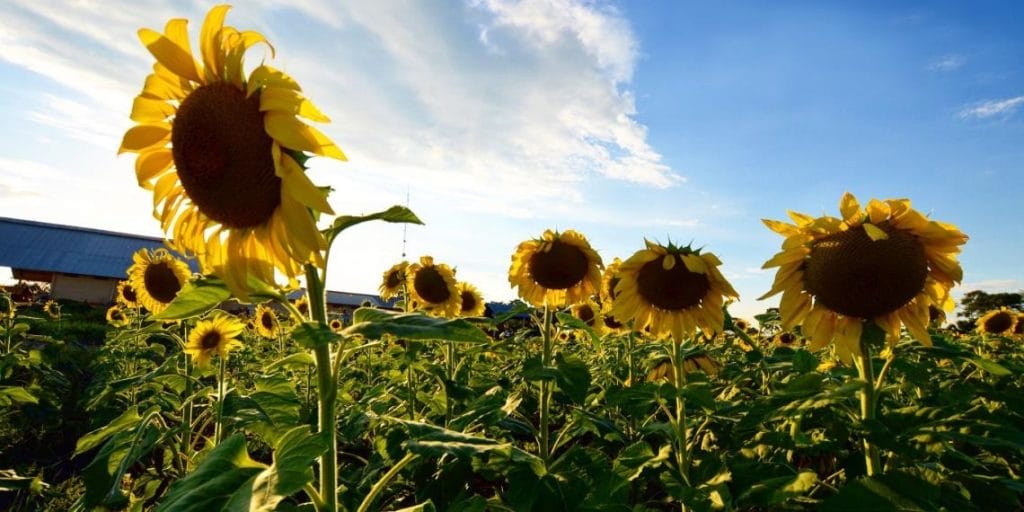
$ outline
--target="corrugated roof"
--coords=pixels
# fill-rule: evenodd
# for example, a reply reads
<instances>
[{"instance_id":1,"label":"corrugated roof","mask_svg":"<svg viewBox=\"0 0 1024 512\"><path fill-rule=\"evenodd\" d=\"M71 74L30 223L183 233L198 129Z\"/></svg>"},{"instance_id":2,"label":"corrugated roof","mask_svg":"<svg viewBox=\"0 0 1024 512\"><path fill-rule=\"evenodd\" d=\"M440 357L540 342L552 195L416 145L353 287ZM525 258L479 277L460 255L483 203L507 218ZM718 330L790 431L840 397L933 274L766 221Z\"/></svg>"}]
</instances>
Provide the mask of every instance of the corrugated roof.
<instances>
[{"instance_id":1,"label":"corrugated roof","mask_svg":"<svg viewBox=\"0 0 1024 512\"><path fill-rule=\"evenodd\" d=\"M132 263L132 254L140 248L156 249L164 246L161 238L113 232L87 228L0 217L0 266L21 269L120 279L126 278L126 270ZM189 261L194 272L198 269L194 261Z\"/></svg>"}]
</instances>

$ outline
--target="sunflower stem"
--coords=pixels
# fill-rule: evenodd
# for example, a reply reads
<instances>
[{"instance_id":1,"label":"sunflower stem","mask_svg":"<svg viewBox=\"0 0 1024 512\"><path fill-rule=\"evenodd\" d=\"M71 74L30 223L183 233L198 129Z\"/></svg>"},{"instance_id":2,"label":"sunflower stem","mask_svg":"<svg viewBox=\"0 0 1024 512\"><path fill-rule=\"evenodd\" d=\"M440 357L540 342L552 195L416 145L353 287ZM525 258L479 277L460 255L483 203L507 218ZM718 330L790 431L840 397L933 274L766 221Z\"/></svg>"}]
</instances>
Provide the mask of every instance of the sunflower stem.
<instances>
[{"instance_id":1,"label":"sunflower stem","mask_svg":"<svg viewBox=\"0 0 1024 512\"><path fill-rule=\"evenodd\" d=\"M453 415L453 402L449 392L455 383L456 365L456 348L454 342L448 340L446 350L448 381L448 387L445 391L446 410L445 423L446 429L449 425Z\"/></svg>"},{"instance_id":2,"label":"sunflower stem","mask_svg":"<svg viewBox=\"0 0 1024 512\"><path fill-rule=\"evenodd\" d=\"M188 473L190 469L191 457L191 439L193 415L193 405L192 401L193 385L188 353L181 352L184 360L185 392L185 400L183 404L182 419L182 434L181 445L182 455L184 459L184 472ZM183 338L188 339L188 331L187 327L183 327Z\"/></svg>"},{"instance_id":3,"label":"sunflower stem","mask_svg":"<svg viewBox=\"0 0 1024 512\"><path fill-rule=\"evenodd\" d=\"M676 436L676 460L680 476L683 482L689 485L689 468L690 464L689 443L687 436L685 402L682 395L682 390L686 383L686 378L684 368L684 359L682 355L682 342L673 336L673 349L670 357L673 369L673 384L676 389L676 413L673 424Z\"/></svg>"},{"instance_id":4,"label":"sunflower stem","mask_svg":"<svg viewBox=\"0 0 1024 512\"><path fill-rule=\"evenodd\" d=\"M546 467L550 458L549 417L551 384L549 380L545 379L540 381L539 413L540 429L539 433L540 455ZM550 366L552 349L551 344L552 314L550 307L545 302L542 332L542 358L541 363L543 368Z\"/></svg>"},{"instance_id":5,"label":"sunflower stem","mask_svg":"<svg viewBox=\"0 0 1024 512\"><path fill-rule=\"evenodd\" d=\"M217 414L215 425L215 446L221 443L223 436L223 416L225 392L226 359L223 355L219 357L218 383Z\"/></svg>"},{"instance_id":6,"label":"sunflower stem","mask_svg":"<svg viewBox=\"0 0 1024 512\"><path fill-rule=\"evenodd\" d=\"M864 386L860 394L860 418L862 422L874 421L877 406L874 374L871 359L871 352L867 336L862 334L859 343L859 352L855 357L855 364L860 378L863 382ZM869 439L865 438L863 442L867 476L881 475L883 470L878 449Z\"/></svg>"},{"instance_id":7,"label":"sunflower stem","mask_svg":"<svg viewBox=\"0 0 1024 512\"><path fill-rule=\"evenodd\" d=\"M319 433L326 442L328 449L320 458L320 484L319 489L324 511L333 512L338 509L337 482L337 440L335 420L336 411L337 384L332 371L332 358L329 344L319 344L313 349L316 362L318 394L318 421ZM314 265L305 264L307 291L309 297L310 309L314 321L322 327L328 327L325 290L320 274Z\"/></svg>"}]
</instances>

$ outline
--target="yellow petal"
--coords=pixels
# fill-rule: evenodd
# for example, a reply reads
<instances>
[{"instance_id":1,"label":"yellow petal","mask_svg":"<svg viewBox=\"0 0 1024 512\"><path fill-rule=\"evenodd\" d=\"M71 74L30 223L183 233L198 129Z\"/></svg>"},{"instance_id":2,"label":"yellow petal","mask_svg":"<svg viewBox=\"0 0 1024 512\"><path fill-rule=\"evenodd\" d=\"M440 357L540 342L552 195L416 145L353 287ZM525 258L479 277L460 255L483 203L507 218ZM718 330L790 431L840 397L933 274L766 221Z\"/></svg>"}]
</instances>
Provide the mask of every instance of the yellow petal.
<instances>
[{"instance_id":1,"label":"yellow petal","mask_svg":"<svg viewBox=\"0 0 1024 512\"><path fill-rule=\"evenodd\" d=\"M809 253L809 249L802 247L792 249L783 251L779 253L762 265L762 268L769 268L803 260Z\"/></svg>"},{"instance_id":2,"label":"yellow petal","mask_svg":"<svg viewBox=\"0 0 1024 512\"><path fill-rule=\"evenodd\" d=\"M144 124L134 126L127 131L124 136L118 153L129 152L137 152L148 148L155 145L161 145L170 138L170 125L164 124Z\"/></svg>"},{"instance_id":3,"label":"yellow petal","mask_svg":"<svg viewBox=\"0 0 1024 512\"><path fill-rule=\"evenodd\" d=\"M869 203L866 209L868 213L871 222L876 224L880 223L889 218L890 213L890 209L889 205L873 198Z\"/></svg>"},{"instance_id":4,"label":"yellow petal","mask_svg":"<svg viewBox=\"0 0 1024 512\"><path fill-rule=\"evenodd\" d=\"M782 318L782 329L788 331L803 320L811 309L812 304L811 295L804 293L798 293L789 292L784 294L780 304L780 314Z\"/></svg>"},{"instance_id":5,"label":"yellow petal","mask_svg":"<svg viewBox=\"0 0 1024 512\"><path fill-rule=\"evenodd\" d=\"M161 122L174 115L176 110L174 106L164 101L150 98L140 95L135 98L130 116L132 120L140 123Z\"/></svg>"},{"instance_id":6,"label":"yellow petal","mask_svg":"<svg viewBox=\"0 0 1024 512\"><path fill-rule=\"evenodd\" d=\"M874 241L885 240L889 238L888 234L884 231L873 224L869 223L864 223L863 226L867 235Z\"/></svg>"},{"instance_id":7,"label":"yellow petal","mask_svg":"<svg viewBox=\"0 0 1024 512\"><path fill-rule=\"evenodd\" d=\"M188 32L187 28L188 20L179 18L169 20L165 26L164 32L166 37L191 56L192 55Z\"/></svg>"},{"instance_id":8,"label":"yellow petal","mask_svg":"<svg viewBox=\"0 0 1024 512\"><path fill-rule=\"evenodd\" d=\"M809 225L815 221L815 218L805 214L797 212L791 211L787 211L787 213L794 222L796 222L797 226L802 227Z\"/></svg>"},{"instance_id":9,"label":"yellow petal","mask_svg":"<svg viewBox=\"0 0 1024 512\"><path fill-rule=\"evenodd\" d=\"M675 255L671 254L666 254L662 259L662 266L665 271L670 270L674 267L676 263L676 259Z\"/></svg>"},{"instance_id":10,"label":"yellow petal","mask_svg":"<svg viewBox=\"0 0 1024 512\"><path fill-rule=\"evenodd\" d=\"M840 200L840 212L843 217L843 220L849 223L859 221L861 212L859 203L854 195L847 191Z\"/></svg>"},{"instance_id":11,"label":"yellow petal","mask_svg":"<svg viewBox=\"0 0 1024 512\"><path fill-rule=\"evenodd\" d=\"M138 34L140 39L157 61L174 73L182 77L195 82L202 82L196 68L195 61L190 53L176 44L170 38L150 29L139 29Z\"/></svg>"},{"instance_id":12,"label":"yellow petal","mask_svg":"<svg viewBox=\"0 0 1024 512\"><path fill-rule=\"evenodd\" d=\"M282 177L282 183L285 191L299 202L308 207L318 211L333 215L334 211L328 203L324 192L316 187L297 163L290 156L282 155L281 162L287 175Z\"/></svg>"},{"instance_id":13,"label":"yellow petal","mask_svg":"<svg viewBox=\"0 0 1024 512\"><path fill-rule=\"evenodd\" d=\"M173 163L173 158L171 150L162 149L144 152L139 154L135 164L137 179L140 185L146 187L148 182L168 169Z\"/></svg>"},{"instance_id":14,"label":"yellow petal","mask_svg":"<svg viewBox=\"0 0 1024 512\"><path fill-rule=\"evenodd\" d=\"M318 130L299 121L292 115L274 112L269 112L265 115L264 124L266 132L283 146L294 150L311 152L323 156L335 158L343 161L347 159L340 149L329 139Z\"/></svg>"},{"instance_id":15,"label":"yellow petal","mask_svg":"<svg viewBox=\"0 0 1024 512\"><path fill-rule=\"evenodd\" d=\"M320 122L328 122L331 120L322 113L319 109L297 91L281 88L266 87L262 92L260 98L260 110L282 112L298 115L307 119Z\"/></svg>"},{"instance_id":16,"label":"yellow petal","mask_svg":"<svg viewBox=\"0 0 1024 512\"><path fill-rule=\"evenodd\" d=\"M224 55L221 45L221 31L227 12L231 7L228 5L218 5L210 10L203 24L200 35L200 46L206 75L210 79L218 79L221 75Z\"/></svg>"},{"instance_id":17,"label":"yellow petal","mask_svg":"<svg viewBox=\"0 0 1024 512\"><path fill-rule=\"evenodd\" d=\"M262 65L253 70L249 77L247 85L247 96L251 96L256 91L265 87L279 88L300 91L301 89L298 83L288 75L276 69L266 65Z\"/></svg>"},{"instance_id":18,"label":"yellow petal","mask_svg":"<svg viewBox=\"0 0 1024 512\"><path fill-rule=\"evenodd\" d=\"M703 274L707 274L707 268L704 261L698 256L694 254L688 254L682 256L683 261L688 270L693 273Z\"/></svg>"},{"instance_id":19,"label":"yellow petal","mask_svg":"<svg viewBox=\"0 0 1024 512\"><path fill-rule=\"evenodd\" d=\"M784 236L788 237L802 233L802 231L796 226L784 222L768 219L762 219L762 222L770 229L775 232Z\"/></svg>"}]
</instances>

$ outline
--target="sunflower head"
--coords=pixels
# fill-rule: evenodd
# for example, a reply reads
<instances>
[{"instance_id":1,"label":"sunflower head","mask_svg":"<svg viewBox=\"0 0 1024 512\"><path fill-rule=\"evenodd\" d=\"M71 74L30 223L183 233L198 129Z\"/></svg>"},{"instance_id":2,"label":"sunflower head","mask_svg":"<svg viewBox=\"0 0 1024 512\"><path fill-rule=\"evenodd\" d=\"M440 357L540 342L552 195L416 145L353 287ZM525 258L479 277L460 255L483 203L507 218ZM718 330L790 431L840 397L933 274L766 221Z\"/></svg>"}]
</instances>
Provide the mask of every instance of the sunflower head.
<instances>
[{"instance_id":1,"label":"sunflower head","mask_svg":"<svg viewBox=\"0 0 1024 512\"><path fill-rule=\"evenodd\" d=\"M456 287L455 273L447 264L435 264L431 256L422 256L418 263L411 264L406 271L407 285L411 299L422 308L437 316L450 317L458 316L462 303L461 296Z\"/></svg>"},{"instance_id":2,"label":"sunflower head","mask_svg":"<svg viewBox=\"0 0 1024 512\"><path fill-rule=\"evenodd\" d=\"M477 288L471 284L466 282L457 282L456 289L459 296L460 304L459 316L470 317L479 317L484 315L486 305L481 294Z\"/></svg>"},{"instance_id":3,"label":"sunflower head","mask_svg":"<svg viewBox=\"0 0 1024 512\"><path fill-rule=\"evenodd\" d=\"M156 62L132 108L131 119L138 123L125 133L119 152L137 152L136 175L140 186L154 191L154 213L180 252L197 255L204 273L218 273L240 299L248 296L248 276L273 284L276 271L293 280L301 272L303 263L323 264L324 237L317 228L311 211L333 214L324 193L310 182L303 165L309 153L345 160L344 154L322 133L298 118L321 122L329 121L301 92L299 85L289 76L263 63L246 75L243 59L247 49L262 42L275 52L262 34L223 25L229 6L221 5L211 8L200 32L200 58L193 57L186 19L170 19L163 33L142 28L138 35Z\"/></svg>"},{"instance_id":4,"label":"sunflower head","mask_svg":"<svg viewBox=\"0 0 1024 512\"><path fill-rule=\"evenodd\" d=\"M59 318L60 314L61 306L56 302L52 300L48 300L43 306L43 310L50 318L55 319Z\"/></svg>"},{"instance_id":5,"label":"sunflower head","mask_svg":"<svg viewBox=\"0 0 1024 512\"><path fill-rule=\"evenodd\" d=\"M775 335L773 339L773 343L777 346L788 347L794 346L798 344L799 338L792 332L785 331Z\"/></svg>"},{"instance_id":6,"label":"sunflower head","mask_svg":"<svg viewBox=\"0 0 1024 512\"><path fill-rule=\"evenodd\" d=\"M739 332L741 331L745 333L750 326L750 324L745 320L737 318L734 318L733 321L734 332Z\"/></svg>"},{"instance_id":7,"label":"sunflower head","mask_svg":"<svg viewBox=\"0 0 1024 512\"><path fill-rule=\"evenodd\" d=\"M343 322L339 319L335 318L330 320L329 324L329 328L334 332L339 332L344 326Z\"/></svg>"},{"instance_id":8,"label":"sunflower head","mask_svg":"<svg viewBox=\"0 0 1024 512\"><path fill-rule=\"evenodd\" d=\"M234 317L219 312L208 318L198 322L190 334L184 352L192 356L198 365L203 368L208 367L214 354L226 359L232 349L241 345L237 338L245 329L244 323Z\"/></svg>"},{"instance_id":9,"label":"sunflower head","mask_svg":"<svg viewBox=\"0 0 1024 512\"><path fill-rule=\"evenodd\" d=\"M280 322L273 308L266 304L258 304L255 310L255 316L252 321L254 330L261 336L267 338L276 338L279 332L280 326Z\"/></svg>"},{"instance_id":10,"label":"sunflower head","mask_svg":"<svg viewBox=\"0 0 1024 512\"><path fill-rule=\"evenodd\" d=\"M905 325L913 336L923 343L930 344L928 331L929 305L948 311L954 307L948 290L963 277L956 255L968 238L953 225L930 220L912 208L908 199L871 200L864 209L852 194L846 193L840 201L841 218L827 216L816 218L790 211L794 224L771 220L763 221L770 229L786 237L781 251L764 264L764 268L779 267L773 286L761 299L783 292L780 308L783 330L801 324L812 349L819 349L835 340L838 354L847 362L859 349L859 341L865 322L872 321L883 330L890 344L899 339L901 325Z\"/></svg>"},{"instance_id":11,"label":"sunflower head","mask_svg":"<svg viewBox=\"0 0 1024 512\"><path fill-rule=\"evenodd\" d=\"M619 269L622 263L621 258L615 257L612 262L605 269L602 276L602 280L600 290L600 301L604 304L612 304L617 296L615 290L619 281Z\"/></svg>"},{"instance_id":12,"label":"sunflower head","mask_svg":"<svg viewBox=\"0 0 1024 512\"><path fill-rule=\"evenodd\" d=\"M403 288L406 282L406 271L409 265L408 261L402 261L394 265L384 272L379 290L380 297L383 301L387 301L395 297L401 296L403 292Z\"/></svg>"},{"instance_id":13,"label":"sunflower head","mask_svg":"<svg viewBox=\"0 0 1024 512\"><path fill-rule=\"evenodd\" d=\"M605 324L600 306L591 298L588 298L581 302L574 304L570 307L570 314L574 317L593 329L598 336L602 335L605 332L604 325Z\"/></svg>"},{"instance_id":14,"label":"sunflower head","mask_svg":"<svg viewBox=\"0 0 1024 512\"><path fill-rule=\"evenodd\" d=\"M303 295L297 299L292 303L301 316L297 321L301 323L309 319L310 317L310 310L309 301L306 295Z\"/></svg>"},{"instance_id":15,"label":"sunflower head","mask_svg":"<svg viewBox=\"0 0 1024 512\"><path fill-rule=\"evenodd\" d=\"M620 281L616 289L617 295L612 313L616 319L625 322L632 321L634 328L642 330L648 328L654 337L670 334L680 343L699 329L709 337L722 330L724 321L723 305L726 297L737 299L738 295L718 269L722 262L713 254L687 247L677 247L671 243L666 246L647 241L647 248L637 252L621 265L619 273Z\"/></svg>"},{"instance_id":16,"label":"sunflower head","mask_svg":"<svg viewBox=\"0 0 1024 512\"><path fill-rule=\"evenodd\" d=\"M116 302L128 308L135 308L139 307L138 296L135 290L132 286L130 280L121 280L117 286L117 291Z\"/></svg>"},{"instance_id":17,"label":"sunflower head","mask_svg":"<svg viewBox=\"0 0 1024 512\"><path fill-rule=\"evenodd\" d=\"M1003 335L1009 335L1014 333L1018 323L1018 318L1020 315L1017 311L1001 307L1000 309L989 311L977 320L977 331L984 334Z\"/></svg>"},{"instance_id":18,"label":"sunflower head","mask_svg":"<svg viewBox=\"0 0 1024 512\"><path fill-rule=\"evenodd\" d=\"M108 308L106 312L106 319L109 324L116 328L124 327L129 324L129 320L121 306L115 305Z\"/></svg>"},{"instance_id":19,"label":"sunflower head","mask_svg":"<svg viewBox=\"0 0 1024 512\"><path fill-rule=\"evenodd\" d=\"M13 299L8 293L0 293L0 318L14 318L17 308Z\"/></svg>"},{"instance_id":20,"label":"sunflower head","mask_svg":"<svg viewBox=\"0 0 1024 512\"><path fill-rule=\"evenodd\" d=\"M626 330L627 326L617 320L612 314L612 303L605 303L602 307L600 313L599 321L604 332L619 333Z\"/></svg>"},{"instance_id":21,"label":"sunflower head","mask_svg":"<svg viewBox=\"0 0 1024 512\"><path fill-rule=\"evenodd\" d=\"M602 260L583 235L573 230L558 232L546 230L541 238L521 242L513 255L509 275L511 285L518 288L519 296L536 307L551 306L556 307L580 302L598 292L601 281Z\"/></svg>"},{"instance_id":22,"label":"sunflower head","mask_svg":"<svg viewBox=\"0 0 1024 512\"><path fill-rule=\"evenodd\" d=\"M155 314L159 313L167 307L184 285L191 277L191 272L187 264L177 259L162 248L150 251L144 247L132 255L134 263L127 271L131 288L134 290L139 304Z\"/></svg>"}]
</instances>

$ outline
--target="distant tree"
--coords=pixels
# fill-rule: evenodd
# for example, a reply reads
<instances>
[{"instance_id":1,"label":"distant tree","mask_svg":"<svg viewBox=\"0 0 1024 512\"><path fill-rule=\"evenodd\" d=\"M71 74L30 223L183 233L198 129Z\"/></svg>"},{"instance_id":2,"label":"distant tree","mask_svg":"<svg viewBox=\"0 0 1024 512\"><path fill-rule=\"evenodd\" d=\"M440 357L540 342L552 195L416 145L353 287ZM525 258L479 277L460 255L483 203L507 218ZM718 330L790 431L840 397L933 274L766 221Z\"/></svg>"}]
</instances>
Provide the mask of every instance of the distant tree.
<instances>
[{"instance_id":1,"label":"distant tree","mask_svg":"<svg viewBox=\"0 0 1024 512\"><path fill-rule=\"evenodd\" d=\"M976 320L990 310L997 309L1001 307L1005 307L1018 310L1024 310L1024 296L1020 293L997 293L991 294L978 290L974 290L966 293L961 300L962 315L972 322Z\"/></svg>"}]
</instances>

